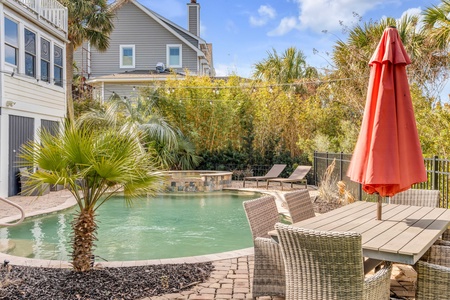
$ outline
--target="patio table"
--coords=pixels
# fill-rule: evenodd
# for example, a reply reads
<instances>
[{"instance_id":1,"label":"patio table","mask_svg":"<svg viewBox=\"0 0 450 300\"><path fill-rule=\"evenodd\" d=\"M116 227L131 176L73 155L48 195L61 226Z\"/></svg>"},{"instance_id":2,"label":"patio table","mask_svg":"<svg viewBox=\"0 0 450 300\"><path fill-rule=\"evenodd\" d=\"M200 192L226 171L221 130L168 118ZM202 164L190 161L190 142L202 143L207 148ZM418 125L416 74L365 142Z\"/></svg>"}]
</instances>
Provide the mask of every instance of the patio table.
<instances>
[{"instance_id":1,"label":"patio table","mask_svg":"<svg viewBox=\"0 0 450 300\"><path fill-rule=\"evenodd\" d=\"M419 259L442 234L450 224L450 209L392 204L383 204L382 208L383 212L382 220L376 220L377 203L372 202L359 201L300 222L294 223L293 226L317 230L342 232L347 231L356 232L362 234L362 241L363 255L371 260L375 264L380 261L386 261L414 265ZM276 239L277 233L274 229L268 233Z\"/></svg>"}]
</instances>

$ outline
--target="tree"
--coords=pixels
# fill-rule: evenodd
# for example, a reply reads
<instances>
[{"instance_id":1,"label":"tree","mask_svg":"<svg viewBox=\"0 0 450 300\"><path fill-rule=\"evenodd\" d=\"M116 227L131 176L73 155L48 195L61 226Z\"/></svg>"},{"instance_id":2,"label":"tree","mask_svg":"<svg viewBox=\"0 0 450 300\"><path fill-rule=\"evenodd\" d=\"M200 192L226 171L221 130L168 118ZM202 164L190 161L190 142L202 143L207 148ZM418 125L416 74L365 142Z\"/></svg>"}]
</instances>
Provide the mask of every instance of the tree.
<instances>
[{"instance_id":1,"label":"tree","mask_svg":"<svg viewBox=\"0 0 450 300\"><path fill-rule=\"evenodd\" d=\"M153 101L144 101L141 96L134 100L117 97L107 102L104 108L93 110L80 116L79 121L100 128L112 128L126 124L140 132L140 141L143 146L149 153L152 157L153 161L162 169L193 169L199 162L199 157L195 155L195 149L182 132L170 124L159 112Z\"/></svg>"},{"instance_id":2,"label":"tree","mask_svg":"<svg viewBox=\"0 0 450 300\"><path fill-rule=\"evenodd\" d=\"M139 195L155 193L159 185L161 178L148 154L143 149L139 141L139 132L127 124L119 127L98 129L94 126L89 126L84 123L66 121L63 129L58 135L53 135L44 130L39 133L40 141L31 141L22 148L21 156L29 167L37 168L37 172L31 173L26 186L26 192L30 193L37 189L41 189L46 184L60 184L68 188L77 201L79 211L72 224L73 233L72 256L72 264L75 271L87 271L91 268L90 263L96 237L96 210L118 191L122 191L127 202Z\"/></svg>"},{"instance_id":3,"label":"tree","mask_svg":"<svg viewBox=\"0 0 450 300\"><path fill-rule=\"evenodd\" d=\"M294 46L286 49L284 53L280 56L274 48L272 52L268 51L268 57L259 62L254 65L255 70L253 74L254 77L268 81L273 81L279 84L285 84L292 83L297 79L315 77L317 77L317 72L314 68L310 67L306 64L306 58L301 50L297 50Z\"/></svg>"},{"instance_id":4,"label":"tree","mask_svg":"<svg viewBox=\"0 0 450 300\"><path fill-rule=\"evenodd\" d=\"M113 25L112 20L115 13L109 7L106 0L57 0L62 4L68 8L68 37L69 43L66 44L66 90L67 112L70 120L74 120L74 111L72 93L72 82L74 70L73 61L75 49L83 44L83 42L89 42L91 46L101 51L107 50L109 43L109 35L113 29Z\"/></svg>"},{"instance_id":5,"label":"tree","mask_svg":"<svg viewBox=\"0 0 450 300\"><path fill-rule=\"evenodd\" d=\"M429 38L433 39L439 47L440 49L444 49L448 48L450 41L450 20L449 16L450 12L450 0L441 0L440 5L434 5L425 9L423 12L423 21L425 25L426 30L430 33Z\"/></svg>"}]
</instances>

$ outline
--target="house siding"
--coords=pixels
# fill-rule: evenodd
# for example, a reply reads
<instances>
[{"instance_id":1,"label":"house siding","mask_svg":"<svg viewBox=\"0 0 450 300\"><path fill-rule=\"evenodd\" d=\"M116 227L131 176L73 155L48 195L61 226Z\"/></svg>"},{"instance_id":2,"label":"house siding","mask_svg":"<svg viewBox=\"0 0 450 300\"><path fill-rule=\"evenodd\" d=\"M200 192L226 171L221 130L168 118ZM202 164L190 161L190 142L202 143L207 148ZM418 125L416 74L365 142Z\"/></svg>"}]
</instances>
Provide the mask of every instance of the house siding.
<instances>
[{"instance_id":1,"label":"house siding","mask_svg":"<svg viewBox=\"0 0 450 300\"><path fill-rule=\"evenodd\" d=\"M182 44L182 68L174 70L178 72L188 69L192 74L197 74L198 58L196 52L186 44L180 41L178 37L174 35L135 5L130 2L121 7L117 12L115 22L115 27L110 36L110 46L106 52L100 52L91 48L91 77L95 77L105 75L135 70L154 70L157 63L162 62L167 66L166 57L166 44ZM120 68L120 45L135 45L135 68Z\"/></svg>"},{"instance_id":2,"label":"house siding","mask_svg":"<svg viewBox=\"0 0 450 300\"><path fill-rule=\"evenodd\" d=\"M31 112L46 114L58 117L64 117L66 109L65 96L64 88L53 87L53 88L48 87L46 83L42 85L31 79L24 79L7 76L4 76L4 86L3 84L4 91L3 104L7 101L11 101L15 102L14 109Z\"/></svg>"},{"instance_id":3,"label":"house siding","mask_svg":"<svg viewBox=\"0 0 450 300\"><path fill-rule=\"evenodd\" d=\"M163 22L164 22L175 31L189 42L194 46L194 47L199 48L199 44L198 40L194 38L190 35L189 35L185 32L181 31L180 29L176 27L171 24L168 23L163 20Z\"/></svg>"}]
</instances>

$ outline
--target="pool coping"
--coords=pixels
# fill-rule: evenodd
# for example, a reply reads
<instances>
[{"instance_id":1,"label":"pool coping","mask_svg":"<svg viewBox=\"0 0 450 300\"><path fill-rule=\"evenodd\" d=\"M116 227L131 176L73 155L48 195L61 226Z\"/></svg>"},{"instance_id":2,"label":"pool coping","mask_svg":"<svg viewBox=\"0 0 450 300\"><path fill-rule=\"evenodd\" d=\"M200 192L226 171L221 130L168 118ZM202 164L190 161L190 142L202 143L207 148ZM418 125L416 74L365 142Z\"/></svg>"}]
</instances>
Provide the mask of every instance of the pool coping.
<instances>
[{"instance_id":1,"label":"pool coping","mask_svg":"<svg viewBox=\"0 0 450 300\"><path fill-rule=\"evenodd\" d=\"M254 248L252 247L224 252L203 255L172 258L146 260L124 261L96 261L95 267L121 267L142 266L164 264L172 264L195 263L208 262L235 258L252 255L254 254ZM17 265L37 267L60 268L71 268L70 261L37 259L24 257L15 256L0 252L0 261L8 260L13 265ZM27 213L25 219L39 215L43 215L63 210L74 206L78 203L72 195L62 204L49 208L35 211ZM252 189L248 188L244 189L234 188L226 188L225 190L247 191L268 194L275 194L271 191L263 191L259 189ZM0 218L0 223L10 223L19 219L20 219L20 214L8 217ZM278 197L277 191L274 196Z\"/></svg>"}]
</instances>

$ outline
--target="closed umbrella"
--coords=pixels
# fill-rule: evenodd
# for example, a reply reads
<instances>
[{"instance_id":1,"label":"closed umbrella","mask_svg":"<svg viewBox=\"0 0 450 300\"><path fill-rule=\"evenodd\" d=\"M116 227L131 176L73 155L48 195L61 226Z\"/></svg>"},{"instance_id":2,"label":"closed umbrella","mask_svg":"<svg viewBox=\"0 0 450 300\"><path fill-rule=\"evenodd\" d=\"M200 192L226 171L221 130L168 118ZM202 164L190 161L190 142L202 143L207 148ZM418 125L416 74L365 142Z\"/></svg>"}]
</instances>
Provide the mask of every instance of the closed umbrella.
<instances>
[{"instance_id":1,"label":"closed umbrella","mask_svg":"<svg viewBox=\"0 0 450 300\"><path fill-rule=\"evenodd\" d=\"M347 174L352 181L361 183L364 191L370 194L378 193L378 209L377 218L381 220L381 197L390 196L410 188L412 184L428 180L417 131L406 71L406 66L411 62L404 48L397 30L394 26L385 29L377 48L369 62L370 67L370 75L364 115L358 139Z\"/></svg>"}]
</instances>

